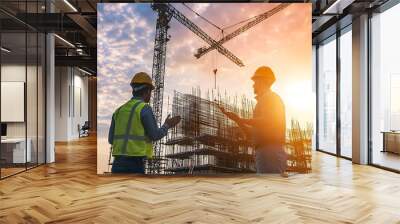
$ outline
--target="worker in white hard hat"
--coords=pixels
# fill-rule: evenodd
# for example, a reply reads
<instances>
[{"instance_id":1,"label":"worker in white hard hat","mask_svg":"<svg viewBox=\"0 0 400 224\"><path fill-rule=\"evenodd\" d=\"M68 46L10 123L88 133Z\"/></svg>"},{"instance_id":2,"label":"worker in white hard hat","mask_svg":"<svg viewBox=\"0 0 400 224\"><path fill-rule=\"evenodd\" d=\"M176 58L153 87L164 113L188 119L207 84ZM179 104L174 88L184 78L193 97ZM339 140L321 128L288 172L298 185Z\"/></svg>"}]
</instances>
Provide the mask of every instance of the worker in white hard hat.
<instances>
[{"instance_id":1,"label":"worker in white hard hat","mask_svg":"<svg viewBox=\"0 0 400 224\"><path fill-rule=\"evenodd\" d=\"M180 122L180 116L172 117L168 116L163 125L159 128L152 110L149 104L152 91L154 87L151 77L147 73L139 72L134 75L130 83L132 90L132 98L121 106L114 112L109 132L108 142L113 146L112 154L114 158L112 169L112 173L145 173L145 158L153 158L153 146L152 142L160 139L167 135L168 129L173 127Z\"/></svg>"},{"instance_id":2,"label":"worker in white hard hat","mask_svg":"<svg viewBox=\"0 0 400 224\"><path fill-rule=\"evenodd\" d=\"M257 69L252 77L255 97L257 103L253 112L253 119L247 119L241 118L235 113L226 111L224 108L220 107L221 111L231 119L237 123L246 134L247 137L254 141L256 152L256 165L257 173L279 173L283 176L287 176L286 170L287 156L284 150L286 135L286 128L285 107L282 98L270 89L276 79L272 69L266 66L262 66Z\"/></svg>"}]
</instances>

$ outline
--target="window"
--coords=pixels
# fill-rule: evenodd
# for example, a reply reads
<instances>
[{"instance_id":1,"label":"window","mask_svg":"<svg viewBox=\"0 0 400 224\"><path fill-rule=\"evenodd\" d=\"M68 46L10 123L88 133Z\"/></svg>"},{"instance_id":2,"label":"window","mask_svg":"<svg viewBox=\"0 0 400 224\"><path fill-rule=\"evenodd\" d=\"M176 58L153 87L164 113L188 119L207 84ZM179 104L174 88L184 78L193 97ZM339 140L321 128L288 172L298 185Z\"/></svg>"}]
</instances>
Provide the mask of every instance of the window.
<instances>
[{"instance_id":1,"label":"window","mask_svg":"<svg viewBox=\"0 0 400 224\"><path fill-rule=\"evenodd\" d=\"M397 29L400 18L400 6L399 4L379 14L375 14L371 19L371 64L372 68L371 75L371 110L370 114L372 123L371 125L372 151L370 156L373 164L397 170L400 170L400 105L399 101L400 93L400 67L399 58L400 46L399 42L400 38L400 34Z\"/></svg>"},{"instance_id":2,"label":"window","mask_svg":"<svg viewBox=\"0 0 400 224\"><path fill-rule=\"evenodd\" d=\"M333 36L323 43L319 45L318 50L318 106L318 149L324 151L332 153L336 153L336 36Z\"/></svg>"},{"instance_id":3,"label":"window","mask_svg":"<svg viewBox=\"0 0 400 224\"><path fill-rule=\"evenodd\" d=\"M349 26L341 32L340 41L340 123L340 152L341 156L352 158L352 37L351 26Z\"/></svg>"},{"instance_id":4,"label":"window","mask_svg":"<svg viewBox=\"0 0 400 224\"><path fill-rule=\"evenodd\" d=\"M0 24L0 45L1 49L0 66L0 86L1 94L0 103L2 134L2 138L0 146L0 178L4 178L11 175L18 173L45 163L45 57L45 35L17 21L13 18L6 14L0 12L0 17L11 22ZM16 10L20 13L36 13L42 10L43 1L27 2L15 2L9 1L0 3L0 7L5 6L19 6Z\"/></svg>"},{"instance_id":5,"label":"window","mask_svg":"<svg viewBox=\"0 0 400 224\"><path fill-rule=\"evenodd\" d=\"M391 74L390 81L390 130L392 130L396 131L400 130L400 102L399 98L400 94L400 73L396 74Z\"/></svg>"}]
</instances>

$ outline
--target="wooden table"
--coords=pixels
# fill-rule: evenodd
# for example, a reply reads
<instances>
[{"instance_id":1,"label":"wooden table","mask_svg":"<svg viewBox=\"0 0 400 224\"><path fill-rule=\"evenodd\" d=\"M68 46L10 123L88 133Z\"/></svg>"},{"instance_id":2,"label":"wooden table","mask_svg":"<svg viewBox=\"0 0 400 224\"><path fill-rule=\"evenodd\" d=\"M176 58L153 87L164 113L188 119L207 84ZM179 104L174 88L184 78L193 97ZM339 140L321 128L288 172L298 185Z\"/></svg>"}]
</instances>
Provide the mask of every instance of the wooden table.
<instances>
[{"instance_id":1,"label":"wooden table","mask_svg":"<svg viewBox=\"0 0 400 224\"><path fill-rule=\"evenodd\" d=\"M398 154L400 154L400 131L385 131L380 133L383 133L383 148L382 152L390 152Z\"/></svg>"},{"instance_id":2,"label":"wooden table","mask_svg":"<svg viewBox=\"0 0 400 224\"><path fill-rule=\"evenodd\" d=\"M5 139L1 139L2 159L6 159L6 163L11 163L18 164L27 162L31 162L31 145L32 143L30 138L27 138L27 143L26 145L25 138L7 138ZM24 146L27 145L27 147Z\"/></svg>"}]
</instances>

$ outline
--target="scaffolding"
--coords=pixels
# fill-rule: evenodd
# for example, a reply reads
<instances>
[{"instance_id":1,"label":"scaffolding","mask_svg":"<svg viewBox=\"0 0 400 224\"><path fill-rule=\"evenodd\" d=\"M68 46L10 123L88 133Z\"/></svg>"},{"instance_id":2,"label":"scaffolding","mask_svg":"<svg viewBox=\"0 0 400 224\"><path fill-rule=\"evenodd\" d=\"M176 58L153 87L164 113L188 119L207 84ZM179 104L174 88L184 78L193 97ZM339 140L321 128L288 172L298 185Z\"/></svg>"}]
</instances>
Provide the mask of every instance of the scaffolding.
<instances>
[{"instance_id":1,"label":"scaffolding","mask_svg":"<svg viewBox=\"0 0 400 224\"><path fill-rule=\"evenodd\" d=\"M230 111L237 113L242 117L247 118L252 117L253 103L244 97L239 100L238 97L223 96L217 92L207 92L205 99L201 97L200 89L193 89L191 94L185 94L175 91L172 104L172 116L179 115L182 119L180 123L169 131L165 143L166 173L175 174L190 173L188 174L201 173L250 173L255 172L254 155L255 155L253 146L246 138L238 126L224 115L216 105L220 105Z\"/></svg>"},{"instance_id":2,"label":"scaffolding","mask_svg":"<svg viewBox=\"0 0 400 224\"><path fill-rule=\"evenodd\" d=\"M287 172L306 173L310 173L312 169L311 163L312 159L312 137L313 129L311 124L307 124L306 128L302 129L298 121L292 120L291 123L291 127L288 131L288 137L286 147L286 153L288 154L288 158L287 165L288 163Z\"/></svg>"},{"instance_id":3,"label":"scaffolding","mask_svg":"<svg viewBox=\"0 0 400 224\"><path fill-rule=\"evenodd\" d=\"M235 123L224 115L218 107L219 106L226 108L226 110L234 112L243 118L251 118L254 106L253 102L245 97L231 97L226 94L222 95L217 91L208 91L202 99L200 88L192 89L192 94L186 94L175 91L173 96L172 105L168 105L168 110L172 116L181 116L181 122L175 127L170 129L160 148L160 153L156 161L159 171L157 174L169 175L178 174L206 174L229 173L255 173L255 149L252 143ZM306 128L302 128L298 121L292 119L290 128L287 130L285 150L288 156L287 163L287 171L295 173L309 173L312 169L311 165L312 153L311 147L313 128L311 124L307 124ZM153 174L154 160L147 160L146 169L146 173Z\"/></svg>"}]
</instances>

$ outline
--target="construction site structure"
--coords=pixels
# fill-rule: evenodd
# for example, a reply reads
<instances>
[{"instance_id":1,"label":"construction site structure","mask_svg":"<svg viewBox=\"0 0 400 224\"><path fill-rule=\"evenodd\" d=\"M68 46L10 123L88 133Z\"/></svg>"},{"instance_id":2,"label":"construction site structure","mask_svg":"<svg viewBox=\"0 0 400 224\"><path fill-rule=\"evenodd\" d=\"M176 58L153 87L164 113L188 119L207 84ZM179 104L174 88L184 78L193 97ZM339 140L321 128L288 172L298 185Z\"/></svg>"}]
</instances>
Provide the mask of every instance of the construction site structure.
<instances>
[{"instance_id":1,"label":"construction site structure","mask_svg":"<svg viewBox=\"0 0 400 224\"><path fill-rule=\"evenodd\" d=\"M162 117L163 99L166 55L167 43L170 38L168 32L170 19L174 18L199 37L210 46L208 49L204 48L196 57L200 57L204 54L214 49L240 67L244 66L243 62L223 46L222 44L249 29L264 20L287 7L290 4L281 4L277 7L267 12L246 20L247 21L251 21L239 28L230 34L218 41L217 41L212 38L184 15L175 8L170 3L153 3L151 6L153 10L157 12L158 15L156 25L156 31L153 58L152 77L155 83L155 90L153 91L152 100L153 109L157 123L161 126ZM161 141L159 141L154 143L154 155L153 159L147 161L146 172L150 174L162 174L164 171L165 159L163 156ZM214 71L214 76L216 76L217 68ZM243 23L240 22L234 25Z\"/></svg>"},{"instance_id":2,"label":"construction site structure","mask_svg":"<svg viewBox=\"0 0 400 224\"><path fill-rule=\"evenodd\" d=\"M174 116L180 115L182 119L180 123L169 131L165 141L162 145L162 164L165 171L160 174L207 174L230 173L255 173L255 150L252 139L248 139L238 126L219 110L219 105L230 111L237 113L241 118L251 118L254 106L253 102L245 97L222 95L217 92L212 91L207 93L205 97L201 97L200 89L193 89L191 94L186 94L175 91L173 97L170 113ZM298 121L292 119L290 127L287 131L285 149L287 156L287 171L293 173L308 173L312 171L311 160L312 162L312 151L311 142L313 129L310 123L303 129Z\"/></svg>"},{"instance_id":3,"label":"construction site structure","mask_svg":"<svg viewBox=\"0 0 400 224\"><path fill-rule=\"evenodd\" d=\"M285 148L288 155L287 168L287 172L306 173L310 173L312 170L312 163L311 165L312 157L312 139L313 129L311 124L307 124L305 129L301 128L300 124L297 120L292 120L290 129L288 130L287 139L287 143Z\"/></svg>"},{"instance_id":4,"label":"construction site structure","mask_svg":"<svg viewBox=\"0 0 400 224\"><path fill-rule=\"evenodd\" d=\"M182 116L182 121L174 128L169 131L165 145L165 157L167 158L165 170L167 174L205 174L228 173L255 173L255 149L250 139L248 139L236 124L225 116L216 105L220 105L230 111L237 113L240 117L247 118L251 118L254 106L253 102L244 97L240 98L223 95L215 92L207 93L206 97L202 98L199 89L194 89L191 94L185 94L175 91L172 104L172 115L178 115ZM287 131L285 150L288 156L287 165L287 171L293 173L308 173L312 171L311 160L312 162L312 151L311 142L313 129L311 124L307 124L303 129L298 121L292 119L290 127Z\"/></svg>"},{"instance_id":5,"label":"construction site structure","mask_svg":"<svg viewBox=\"0 0 400 224\"><path fill-rule=\"evenodd\" d=\"M239 66L244 66L243 62L232 53L224 47L220 45L212 38L184 15L168 3L152 3L151 8L158 13L156 28L155 43L154 48L153 59L152 78L155 83L155 90L153 91L152 100L153 109L157 123L161 126L163 102L164 82L165 73L166 51L167 43L169 40L168 32L170 19L174 18L179 22L185 26L195 34L201 38L210 45L216 46L216 49L222 54ZM159 141L154 144L154 158L148 161L146 170L150 174L163 174L163 161L161 147L161 141Z\"/></svg>"},{"instance_id":6,"label":"construction site structure","mask_svg":"<svg viewBox=\"0 0 400 224\"><path fill-rule=\"evenodd\" d=\"M216 105L220 105L229 110L238 113L241 117L248 118L252 117L253 103L244 97L238 100L238 97L223 96L214 92L208 93L206 98L201 98L201 93L199 89L192 90L192 94L185 94L175 91L172 104L172 115L179 115L183 118L178 125L169 131L166 142L165 155L167 162L165 172L173 174L179 174L186 173L190 174L207 173L251 173L255 172L255 167L254 158L255 152L252 143L248 141L238 126L224 115Z\"/></svg>"},{"instance_id":7,"label":"construction site structure","mask_svg":"<svg viewBox=\"0 0 400 224\"><path fill-rule=\"evenodd\" d=\"M165 10L158 10L158 16L156 24L156 28L154 48L153 57L152 78L154 82L155 89L152 93L152 108L158 125L161 126L162 114L163 103L164 83L165 72L166 54L166 49L169 38L168 36L169 22L171 19L172 15ZM162 158L161 141L158 141L153 144L154 155L153 159L147 161L146 168L146 172L150 174L161 174L164 169L164 159ZM154 6L151 7L155 10Z\"/></svg>"}]
</instances>

